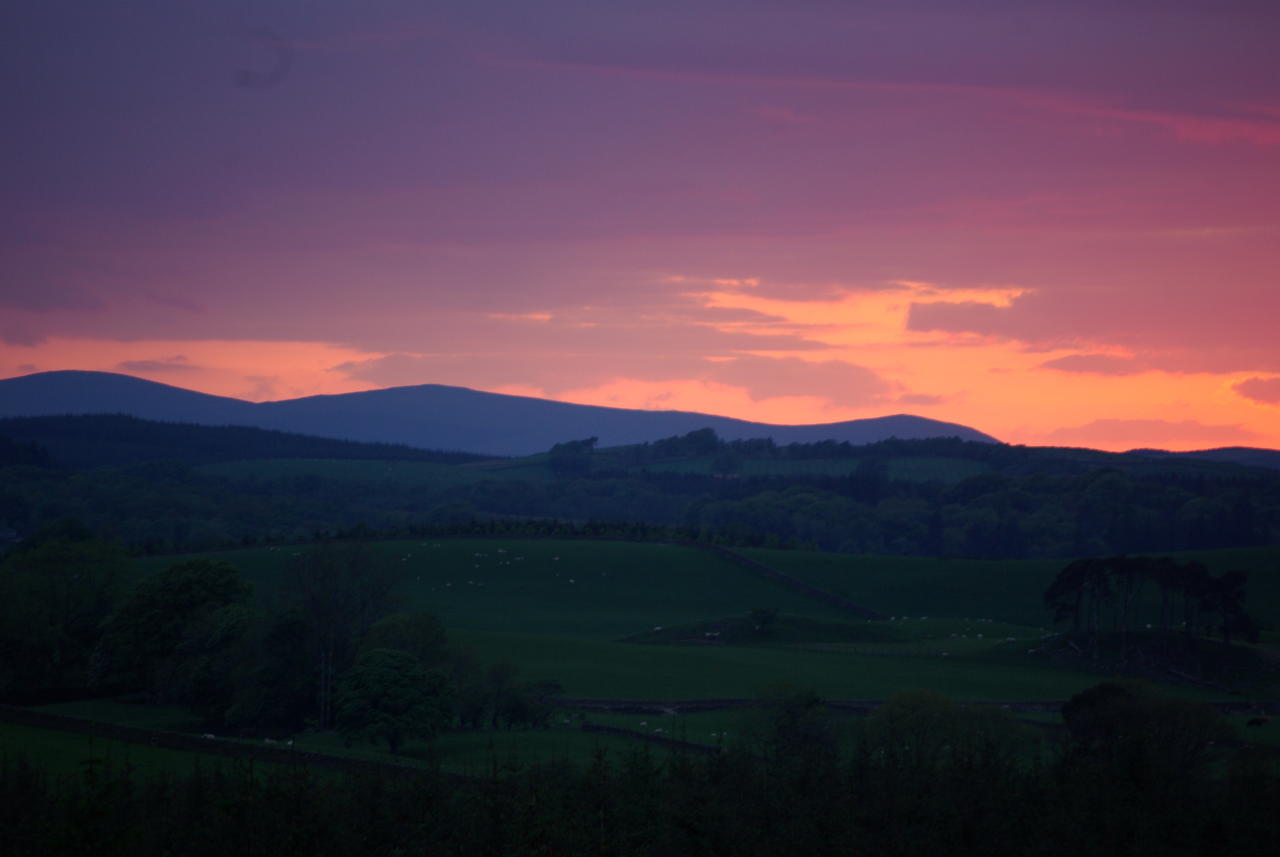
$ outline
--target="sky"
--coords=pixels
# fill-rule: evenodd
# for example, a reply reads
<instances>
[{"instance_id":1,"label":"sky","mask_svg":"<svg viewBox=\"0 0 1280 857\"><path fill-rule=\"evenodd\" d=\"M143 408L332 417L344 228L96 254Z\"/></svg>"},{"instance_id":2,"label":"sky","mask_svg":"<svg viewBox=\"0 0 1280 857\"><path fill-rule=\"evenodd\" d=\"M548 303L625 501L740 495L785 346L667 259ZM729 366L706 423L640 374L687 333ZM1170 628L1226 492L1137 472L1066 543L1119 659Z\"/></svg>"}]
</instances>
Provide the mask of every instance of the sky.
<instances>
[{"instance_id":1,"label":"sky","mask_svg":"<svg viewBox=\"0 0 1280 857\"><path fill-rule=\"evenodd\" d=\"M743 0L505 0L41 0L0 10L0 305L0 378L55 369L100 369L257 401L430 382L615 407L692 410L791 425L907 413L967 424L1011 443L1185 449L1240 445L1280 448L1280 14L1273 2L1208 2Z\"/></svg>"}]
</instances>

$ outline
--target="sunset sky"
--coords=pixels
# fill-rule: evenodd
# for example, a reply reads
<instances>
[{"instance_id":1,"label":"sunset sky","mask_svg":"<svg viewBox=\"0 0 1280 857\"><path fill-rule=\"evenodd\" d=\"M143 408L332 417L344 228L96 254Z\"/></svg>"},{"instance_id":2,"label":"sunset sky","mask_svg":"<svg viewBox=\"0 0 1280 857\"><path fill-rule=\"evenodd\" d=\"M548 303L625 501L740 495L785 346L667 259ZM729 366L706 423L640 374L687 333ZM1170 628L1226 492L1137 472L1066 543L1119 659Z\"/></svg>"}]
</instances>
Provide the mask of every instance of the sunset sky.
<instances>
[{"instance_id":1,"label":"sunset sky","mask_svg":"<svg viewBox=\"0 0 1280 857\"><path fill-rule=\"evenodd\" d=\"M620 407L694 410L780 423L825 422L905 412L963 423L1013 443L1188 449L1233 445L1280 447L1280 13L1274 2L989 2L436 0L40 0L0 11L0 94L6 131L0 135L0 378L53 369L104 369L254 401L430 382Z\"/></svg>"}]
</instances>

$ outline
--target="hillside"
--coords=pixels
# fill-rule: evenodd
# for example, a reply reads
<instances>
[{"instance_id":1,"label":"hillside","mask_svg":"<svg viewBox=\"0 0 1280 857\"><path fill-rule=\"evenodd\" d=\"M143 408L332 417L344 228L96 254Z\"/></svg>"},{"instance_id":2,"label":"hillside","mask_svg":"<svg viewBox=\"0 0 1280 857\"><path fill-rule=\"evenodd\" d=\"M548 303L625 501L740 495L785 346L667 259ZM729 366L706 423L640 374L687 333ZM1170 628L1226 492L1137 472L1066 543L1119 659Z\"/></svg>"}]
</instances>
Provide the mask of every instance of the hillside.
<instances>
[{"instance_id":1,"label":"hillside","mask_svg":"<svg viewBox=\"0 0 1280 857\"><path fill-rule=\"evenodd\" d=\"M994 438L964 426L906 415L816 425L782 426L682 411L645 411L571 404L439 385L424 385L259 403L209 395L114 373L64 371L40 373L0 381L0 417L103 413L125 414L146 419L214 425L239 425L362 442L400 444L429 449L458 450L489 455L526 455L543 451L564 440L596 436L601 447L636 444L710 427L723 439L771 438L777 443L836 441L863 444L895 437L902 439L949 437L996 443Z\"/></svg>"},{"instance_id":2,"label":"hillside","mask_svg":"<svg viewBox=\"0 0 1280 857\"><path fill-rule=\"evenodd\" d=\"M52 464L63 467L86 468L166 461L197 465L244 461L287 460L380 461L462 463L484 460L483 456L457 452L440 452L393 444L363 443L241 426L216 426L148 420L117 414L90 414L86 415L0 418L0 437L19 444L40 446L47 451Z\"/></svg>"}]
</instances>

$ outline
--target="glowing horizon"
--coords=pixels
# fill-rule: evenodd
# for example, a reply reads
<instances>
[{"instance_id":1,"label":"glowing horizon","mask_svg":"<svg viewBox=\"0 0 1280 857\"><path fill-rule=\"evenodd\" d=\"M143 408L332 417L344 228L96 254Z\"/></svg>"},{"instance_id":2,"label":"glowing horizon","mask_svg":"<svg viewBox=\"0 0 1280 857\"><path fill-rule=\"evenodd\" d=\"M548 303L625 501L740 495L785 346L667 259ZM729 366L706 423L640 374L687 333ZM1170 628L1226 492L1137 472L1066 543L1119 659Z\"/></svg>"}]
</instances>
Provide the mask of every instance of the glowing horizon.
<instances>
[{"instance_id":1,"label":"glowing horizon","mask_svg":"<svg viewBox=\"0 0 1280 857\"><path fill-rule=\"evenodd\" d=\"M687 410L781 424L808 424L906 412L974 427L1007 442L1182 450L1231 445L1280 447L1280 92L1272 67L1280 12L1247 4L1195 2L1135 11L1032 2L1011 13L932 2L829 7L764 2L746 10L706 0L681 5L678 23L642 4L581 12L568 2L477 11L471 3L260 2L242 19L145 0L147 24L91 6L70 28L57 12L32 3L1 38L24 79L5 85L16 137L4 170L7 199L0 300L0 377L57 369L118 371L209 393L261 400L431 382L596 405Z\"/></svg>"}]
</instances>

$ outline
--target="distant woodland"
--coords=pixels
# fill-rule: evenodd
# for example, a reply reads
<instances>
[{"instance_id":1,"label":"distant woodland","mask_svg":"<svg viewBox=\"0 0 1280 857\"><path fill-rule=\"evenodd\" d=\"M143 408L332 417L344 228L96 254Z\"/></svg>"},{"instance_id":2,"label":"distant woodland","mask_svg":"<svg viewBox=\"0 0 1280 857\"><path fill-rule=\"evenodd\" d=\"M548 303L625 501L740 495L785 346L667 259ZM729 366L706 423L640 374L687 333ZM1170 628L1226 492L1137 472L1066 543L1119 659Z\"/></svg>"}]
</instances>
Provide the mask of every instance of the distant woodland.
<instances>
[{"instance_id":1,"label":"distant woodland","mask_svg":"<svg viewBox=\"0 0 1280 857\"><path fill-rule=\"evenodd\" d=\"M71 517L140 551L161 552L318 538L355 532L392 535L434 532L604 532L694 538L723 544L901 555L993 557L1062 557L1261 545L1280 540L1280 471L1231 463L1071 449L1031 448L943 439L883 442L864 446L834 443L776 445L769 441L721 441L709 429L633 447L597 449L593 438L565 441L539 457L482 461L478 456L319 439L255 429L157 423L117 416L87 416L0 420L0 530L15 538L52 521Z\"/></svg>"}]
</instances>

